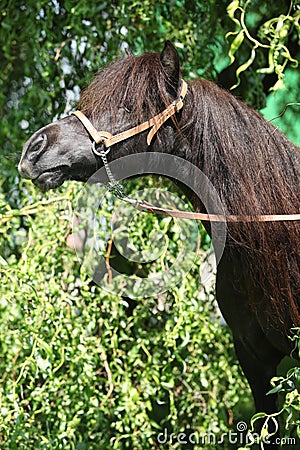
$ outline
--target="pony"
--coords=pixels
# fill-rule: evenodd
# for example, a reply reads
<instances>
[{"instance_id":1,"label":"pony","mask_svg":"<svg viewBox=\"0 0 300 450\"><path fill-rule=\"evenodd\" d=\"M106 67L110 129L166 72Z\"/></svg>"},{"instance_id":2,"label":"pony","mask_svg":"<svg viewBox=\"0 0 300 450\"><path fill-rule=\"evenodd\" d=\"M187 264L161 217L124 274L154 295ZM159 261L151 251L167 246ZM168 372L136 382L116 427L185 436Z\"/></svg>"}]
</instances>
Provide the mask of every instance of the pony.
<instances>
[{"instance_id":1,"label":"pony","mask_svg":"<svg viewBox=\"0 0 300 450\"><path fill-rule=\"evenodd\" d=\"M200 169L213 185L224 207L226 216L290 215L300 212L300 150L281 132L259 114L230 93L210 81L198 79L188 82L184 94L178 51L168 40L161 52L151 52L138 56L129 55L102 68L82 94L79 103L81 117L72 114L36 131L25 144L19 165L19 172L44 191L58 187L66 180L87 181L103 164L107 167L119 158L137 153L162 152L179 157ZM270 388L270 379L276 375L276 368L284 356L291 353L292 345L289 335L291 328L299 326L300 281L299 224L298 220L255 221L228 222L225 247L217 268L216 285L216 298L221 311L232 332L236 354L253 394L256 411L276 412L276 395L266 395ZM185 189L195 211L206 213L205 206L192 189ZM142 122L155 127L149 132ZM211 224L205 221L205 226L210 234ZM125 133L133 128L135 133Z\"/></svg>"}]
</instances>

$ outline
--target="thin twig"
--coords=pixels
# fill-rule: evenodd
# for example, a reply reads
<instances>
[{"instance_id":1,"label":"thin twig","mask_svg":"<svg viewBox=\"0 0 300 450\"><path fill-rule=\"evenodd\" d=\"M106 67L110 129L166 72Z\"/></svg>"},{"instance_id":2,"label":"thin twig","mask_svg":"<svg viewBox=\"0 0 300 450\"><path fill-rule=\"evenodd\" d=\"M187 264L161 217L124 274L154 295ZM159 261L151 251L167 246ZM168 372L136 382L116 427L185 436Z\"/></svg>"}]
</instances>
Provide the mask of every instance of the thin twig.
<instances>
[{"instance_id":1,"label":"thin twig","mask_svg":"<svg viewBox=\"0 0 300 450\"><path fill-rule=\"evenodd\" d=\"M112 373L109 366L106 355L105 355L104 351L100 350L100 357L107 375L107 379L109 384L109 389L107 394L100 404L99 409L101 410L104 405L108 399L109 399L113 392L114 387Z\"/></svg>"},{"instance_id":2,"label":"thin twig","mask_svg":"<svg viewBox=\"0 0 300 450\"><path fill-rule=\"evenodd\" d=\"M292 102L294 103L290 103L286 104L286 105L282 112L277 116L271 119L269 119L269 123L270 122L278 118L282 117L285 113L288 107L293 106L300 106L300 103L296 102Z\"/></svg>"},{"instance_id":3,"label":"thin twig","mask_svg":"<svg viewBox=\"0 0 300 450\"><path fill-rule=\"evenodd\" d=\"M112 271L110 265L110 258L113 241L113 237L111 237L108 242L107 253L106 251L105 260L106 267L108 274L108 280L109 284L112 284Z\"/></svg>"},{"instance_id":4,"label":"thin twig","mask_svg":"<svg viewBox=\"0 0 300 450\"><path fill-rule=\"evenodd\" d=\"M0 215L0 225L4 224L5 223L14 217L22 216L24 215L28 216L37 213L39 210L38 206L46 206L52 203L58 202L64 200L69 200L69 198L65 196L60 197L52 198L48 200L42 200L37 202L30 205L27 205L22 208L18 210L12 210L11 212L3 214Z\"/></svg>"}]
</instances>

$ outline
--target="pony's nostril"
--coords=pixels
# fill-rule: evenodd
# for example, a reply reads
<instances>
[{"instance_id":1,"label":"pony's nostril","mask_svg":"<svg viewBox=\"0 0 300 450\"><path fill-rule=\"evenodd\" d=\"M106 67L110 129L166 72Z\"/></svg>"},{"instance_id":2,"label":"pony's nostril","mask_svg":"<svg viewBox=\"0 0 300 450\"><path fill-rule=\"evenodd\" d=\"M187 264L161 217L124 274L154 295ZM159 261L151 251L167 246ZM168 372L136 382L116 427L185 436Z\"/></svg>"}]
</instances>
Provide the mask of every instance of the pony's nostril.
<instances>
[{"instance_id":1,"label":"pony's nostril","mask_svg":"<svg viewBox=\"0 0 300 450\"><path fill-rule=\"evenodd\" d=\"M47 136L46 134L42 134L38 136L30 143L30 144L27 150L27 159L30 161L36 161L43 152L47 144Z\"/></svg>"}]
</instances>

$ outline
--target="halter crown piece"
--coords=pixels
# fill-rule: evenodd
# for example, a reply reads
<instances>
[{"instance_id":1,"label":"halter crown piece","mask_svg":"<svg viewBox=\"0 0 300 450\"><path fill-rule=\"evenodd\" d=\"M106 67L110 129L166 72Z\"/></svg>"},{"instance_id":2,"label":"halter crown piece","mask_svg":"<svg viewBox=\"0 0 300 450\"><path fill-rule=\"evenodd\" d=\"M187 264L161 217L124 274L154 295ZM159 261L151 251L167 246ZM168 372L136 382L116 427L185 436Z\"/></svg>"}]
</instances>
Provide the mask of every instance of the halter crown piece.
<instances>
[{"instance_id":1,"label":"halter crown piece","mask_svg":"<svg viewBox=\"0 0 300 450\"><path fill-rule=\"evenodd\" d=\"M94 141L96 145L102 143L108 148L115 144L144 131L150 128L147 138L147 144L150 145L154 136L159 129L166 121L183 107L183 101L187 92L187 83L183 80L181 80L181 90L178 97L164 110L160 113L141 124L115 135L105 131L98 131L81 111L72 112L82 123ZM101 156L101 153L96 151L95 153ZM95 152L95 145L94 149Z\"/></svg>"}]
</instances>

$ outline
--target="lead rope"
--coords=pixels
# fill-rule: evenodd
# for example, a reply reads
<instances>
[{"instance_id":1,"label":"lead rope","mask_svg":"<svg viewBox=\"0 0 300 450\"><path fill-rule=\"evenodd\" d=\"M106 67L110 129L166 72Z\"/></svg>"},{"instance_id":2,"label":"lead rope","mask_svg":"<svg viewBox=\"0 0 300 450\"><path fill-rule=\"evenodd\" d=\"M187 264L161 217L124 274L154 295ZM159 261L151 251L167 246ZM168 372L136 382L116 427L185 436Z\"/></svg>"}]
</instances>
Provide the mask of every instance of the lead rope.
<instances>
[{"instance_id":1,"label":"lead rope","mask_svg":"<svg viewBox=\"0 0 300 450\"><path fill-rule=\"evenodd\" d=\"M104 150L97 151L96 147L96 143L94 140L93 145L93 152L101 157L109 182L107 185L107 189L115 196L120 199L137 207L140 202L125 193L123 187L114 177L110 169L107 159L107 155L110 150L110 146L108 149Z\"/></svg>"},{"instance_id":2,"label":"lead rope","mask_svg":"<svg viewBox=\"0 0 300 450\"><path fill-rule=\"evenodd\" d=\"M107 155L110 151L110 147L105 150L97 151L96 146L97 145L94 140L93 145L93 150L95 154L101 157L109 182L106 186L107 188L114 196L123 201L134 206L138 211L154 213L159 211L155 211L155 206L148 202L144 200L139 200L135 199L124 192L124 188L114 177L110 169L107 159ZM170 215L166 212L162 212L163 214Z\"/></svg>"},{"instance_id":3,"label":"lead rope","mask_svg":"<svg viewBox=\"0 0 300 450\"><path fill-rule=\"evenodd\" d=\"M144 200L138 200L126 194L123 187L114 177L110 169L107 159L107 155L110 151L110 147L105 150L97 151L95 142L93 142L93 150L95 154L101 157L109 182L106 187L113 195L121 200L134 206L137 210L154 214L162 214L169 217L207 221L220 222L264 222L287 221L300 221L300 214L286 215L271 215L249 216L237 216L231 215L227 216L218 214L196 213L176 210L170 210L157 207L150 203Z\"/></svg>"}]
</instances>

